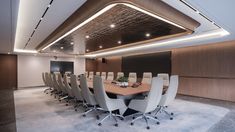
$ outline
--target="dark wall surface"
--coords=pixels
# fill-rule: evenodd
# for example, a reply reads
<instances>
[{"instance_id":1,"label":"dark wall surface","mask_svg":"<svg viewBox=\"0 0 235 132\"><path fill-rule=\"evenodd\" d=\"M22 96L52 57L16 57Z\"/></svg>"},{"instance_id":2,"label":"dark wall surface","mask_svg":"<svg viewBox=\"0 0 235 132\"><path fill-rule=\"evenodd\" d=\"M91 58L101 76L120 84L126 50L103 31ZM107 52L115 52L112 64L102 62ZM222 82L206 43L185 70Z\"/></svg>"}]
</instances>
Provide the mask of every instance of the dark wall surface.
<instances>
[{"instance_id":1,"label":"dark wall surface","mask_svg":"<svg viewBox=\"0 0 235 132\"><path fill-rule=\"evenodd\" d=\"M168 52L163 52L157 53L140 55L124 57L122 59L122 70L125 74L125 76L128 76L128 73L131 72L136 72L138 77L138 78L142 78L143 72L152 72L153 76L155 76L159 73L167 73L171 74L171 51L166 51Z\"/></svg>"},{"instance_id":2,"label":"dark wall surface","mask_svg":"<svg viewBox=\"0 0 235 132\"><path fill-rule=\"evenodd\" d=\"M17 88L17 56L13 55L6 55L0 54L0 132L16 132L15 110L14 103L14 99L13 90Z\"/></svg>"}]
</instances>

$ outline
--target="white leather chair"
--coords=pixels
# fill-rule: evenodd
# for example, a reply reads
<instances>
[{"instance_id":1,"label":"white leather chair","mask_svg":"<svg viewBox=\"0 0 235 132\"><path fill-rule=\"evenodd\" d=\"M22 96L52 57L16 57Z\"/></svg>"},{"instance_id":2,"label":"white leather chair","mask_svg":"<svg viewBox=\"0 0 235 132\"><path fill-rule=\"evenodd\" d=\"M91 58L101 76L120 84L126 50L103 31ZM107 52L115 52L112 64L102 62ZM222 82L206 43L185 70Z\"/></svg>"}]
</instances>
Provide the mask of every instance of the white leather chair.
<instances>
[{"instance_id":1,"label":"white leather chair","mask_svg":"<svg viewBox=\"0 0 235 132\"><path fill-rule=\"evenodd\" d=\"M98 104L93 93L92 94L87 85L87 81L85 76L81 75L80 77L80 81L81 93L86 103L90 106L92 106L88 108L90 109L88 110L84 113L83 114L84 118L88 113L95 111L96 112L98 112L96 111L101 109L97 107ZM99 119L98 113L97 115L97 119Z\"/></svg>"},{"instance_id":2,"label":"white leather chair","mask_svg":"<svg viewBox=\"0 0 235 132\"><path fill-rule=\"evenodd\" d=\"M142 83L145 84L151 84L152 78L152 73L150 72L144 72L143 74Z\"/></svg>"},{"instance_id":3,"label":"white leather chair","mask_svg":"<svg viewBox=\"0 0 235 132\"><path fill-rule=\"evenodd\" d=\"M93 79L94 75L94 72L92 70L90 73L89 71L88 77L89 79Z\"/></svg>"},{"instance_id":4,"label":"white leather chair","mask_svg":"<svg viewBox=\"0 0 235 132\"><path fill-rule=\"evenodd\" d=\"M100 72L95 72L97 73L95 74L100 76Z\"/></svg>"},{"instance_id":5,"label":"white leather chair","mask_svg":"<svg viewBox=\"0 0 235 132\"><path fill-rule=\"evenodd\" d=\"M99 123L98 125L101 126L103 121L110 117L111 118L115 120L115 126L118 126L118 122L116 118L117 117L124 119L124 117L120 115L114 114L113 115L112 111L117 110L122 108L126 108L126 106L124 102L124 100L120 99L112 99L108 97L105 91L103 84L103 79L99 76L95 76L93 82L94 92L95 98L100 107L104 110L110 113L102 119Z\"/></svg>"},{"instance_id":6,"label":"white leather chair","mask_svg":"<svg viewBox=\"0 0 235 132\"><path fill-rule=\"evenodd\" d=\"M108 72L107 79L107 80L112 81L114 80L114 73L113 72Z\"/></svg>"},{"instance_id":7,"label":"white leather chair","mask_svg":"<svg viewBox=\"0 0 235 132\"><path fill-rule=\"evenodd\" d=\"M129 73L128 82L135 83L137 82L137 74L133 72L131 72Z\"/></svg>"},{"instance_id":8,"label":"white leather chair","mask_svg":"<svg viewBox=\"0 0 235 132\"><path fill-rule=\"evenodd\" d=\"M158 108L156 113L155 115L159 114L157 113L161 113L163 112L169 116L171 121L172 119L173 121L173 117L171 117L175 114L174 113L170 113L166 111L166 109L170 103L172 103L174 101L177 94L178 88L178 83L179 79L178 75L172 75L170 78L170 83L168 88L165 94L163 95L162 96L162 97L159 104L159 108Z\"/></svg>"},{"instance_id":9,"label":"white leather chair","mask_svg":"<svg viewBox=\"0 0 235 132\"><path fill-rule=\"evenodd\" d=\"M106 80L106 72L101 72L101 78L104 80Z\"/></svg>"},{"instance_id":10,"label":"white leather chair","mask_svg":"<svg viewBox=\"0 0 235 132\"><path fill-rule=\"evenodd\" d=\"M68 76L65 74L63 78L64 83L66 90L68 93L69 98L72 99L74 98L74 96L71 86L69 84L68 80Z\"/></svg>"},{"instance_id":11,"label":"white leather chair","mask_svg":"<svg viewBox=\"0 0 235 132\"><path fill-rule=\"evenodd\" d=\"M117 81L120 77L124 77L124 73L122 72L118 72L117 75L116 79Z\"/></svg>"},{"instance_id":12,"label":"white leather chair","mask_svg":"<svg viewBox=\"0 0 235 132\"><path fill-rule=\"evenodd\" d=\"M165 73L159 73L157 76L162 78L163 80L163 85L164 87L168 87L169 85L169 74Z\"/></svg>"},{"instance_id":13,"label":"white leather chair","mask_svg":"<svg viewBox=\"0 0 235 132\"><path fill-rule=\"evenodd\" d=\"M66 102L69 100L67 100L69 97L68 92L66 88L61 74L58 74L58 85L62 92L62 97L58 100L62 101L60 100L66 100ZM67 103L66 105L68 105Z\"/></svg>"},{"instance_id":14,"label":"white leather chair","mask_svg":"<svg viewBox=\"0 0 235 132\"><path fill-rule=\"evenodd\" d=\"M148 95L145 99L135 99L131 100L130 105L129 103L128 108L135 110L140 112L140 116L139 116L131 121L131 125L135 125L134 124L135 121L144 118L147 125L147 129L151 129L150 128L148 124L148 119L150 119L158 122L156 123L158 124L160 123L158 119L154 116L148 113L153 111L157 108L158 104L160 101L162 93L163 87L163 82L162 78L156 77L155 76L152 80L151 87L150 91Z\"/></svg>"},{"instance_id":15,"label":"white leather chair","mask_svg":"<svg viewBox=\"0 0 235 132\"><path fill-rule=\"evenodd\" d=\"M45 89L44 92L44 93L48 94L48 91L53 89L51 88L50 87L47 81L46 77L46 73L43 72L42 75L43 82L45 86L45 87L49 87Z\"/></svg>"},{"instance_id":16,"label":"white leather chair","mask_svg":"<svg viewBox=\"0 0 235 132\"><path fill-rule=\"evenodd\" d=\"M76 107L75 111L77 111L77 108L80 106L87 107L87 106L84 101L84 99L82 95L82 91L77 82L78 80L77 76L75 75L71 75L70 81L73 94L76 101L77 102L79 103L75 105L75 109ZM84 75L83 77L85 77Z\"/></svg>"}]
</instances>

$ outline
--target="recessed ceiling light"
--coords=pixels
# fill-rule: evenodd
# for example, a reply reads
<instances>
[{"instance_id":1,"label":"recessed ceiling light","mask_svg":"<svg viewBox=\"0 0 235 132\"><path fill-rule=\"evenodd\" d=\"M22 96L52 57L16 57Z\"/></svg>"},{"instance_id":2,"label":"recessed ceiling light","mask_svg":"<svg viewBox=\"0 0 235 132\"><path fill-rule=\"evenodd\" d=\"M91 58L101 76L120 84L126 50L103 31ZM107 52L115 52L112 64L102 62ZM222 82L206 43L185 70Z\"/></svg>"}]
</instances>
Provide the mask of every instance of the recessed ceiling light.
<instances>
[{"instance_id":1,"label":"recessed ceiling light","mask_svg":"<svg viewBox=\"0 0 235 132\"><path fill-rule=\"evenodd\" d=\"M88 35L85 36L87 39L91 37Z\"/></svg>"},{"instance_id":2,"label":"recessed ceiling light","mask_svg":"<svg viewBox=\"0 0 235 132\"><path fill-rule=\"evenodd\" d=\"M9 51L7 54L11 54Z\"/></svg>"},{"instance_id":3,"label":"recessed ceiling light","mask_svg":"<svg viewBox=\"0 0 235 132\"><path fill-rule=\"evenodd\" d=\"M115 24L111 24L110 27L111 28L115 28L116 25Z\"/></svg>"},{"instance_id":4,"label":"recessed ceiling light","mask_svg":"<svg viewBox=\"0 0 235 132\"><path fill-rule=\"evenodd\" d=\"M100 44L99 48L103 48L102 44L101 46Z\"/></svg>"},{"instance_id":5,"label":"recessed ceiling light","mask_svg":"<svg viewBox=\"0 0 235 132\"><path fill-rule=\"evenodd\" d=\"M56 51L57 50L53 50L54 54Z\"/></svg>"},{"instance_id":6,"label":"recessed ceiling light","mask_svg":"<svg viewBox=\"0 0 235 132\"><path fill-rule=\"evenodd\" d=\"M40 20L43 20L43 18L40 18Z\"/></svg>"},{"instance_id":7,"label":"recessed ceiling light","mask_svg":"<svg viewBox=\"0 0 235 132\"><path fill-rule=\"evenodd\" d=\"M50 8L51 5L46 6L49 8Z\"/></svg>"},{"instance_id":8,"label":"recessed ceiling light","mask_svg":"<svg viewBox=\"0 0 235 132\"><path fill-rule=\"evenodd\" d=\"M145 35L146 37L150 37L152 35L150 33L146 33Z\"/></svg>"},{"instance_id":9,"label":"recessed ceiling light","mask_svg":"<svg viewBox=\"0 0 235 132\"><path fill-rule=\"evenodd\" d=\"M60 47L60 49L64 49L64 47Z\"/></svg>"},{"instance_id":10,"label":"recessed ceiling light","mask_svg":"<svg viewBox=\"0 0 235 132\"><path fill-rule=\"evenodd\" d=\"M71 45L74 45L74 42L70 42Z\"/></svg>"},{"instance_id":11,"label":"recessed ceiling light","mask_svg":"<svg viewBox=\"0 0 235 132\"><path fill-rule=\"evenodd\" d=\"M89 49L85 50L88 52L89 52Z\"/></svg>"},{"instance_id":12,"label":"recessed ceiling light","mask_svg":"<svg viewBox=\"0 0 235 132\"><path fill-rule=\"evenodd\" d=\"M123 42L119 40L117 43L120 44Z\"/></svg>"}]
</instances>

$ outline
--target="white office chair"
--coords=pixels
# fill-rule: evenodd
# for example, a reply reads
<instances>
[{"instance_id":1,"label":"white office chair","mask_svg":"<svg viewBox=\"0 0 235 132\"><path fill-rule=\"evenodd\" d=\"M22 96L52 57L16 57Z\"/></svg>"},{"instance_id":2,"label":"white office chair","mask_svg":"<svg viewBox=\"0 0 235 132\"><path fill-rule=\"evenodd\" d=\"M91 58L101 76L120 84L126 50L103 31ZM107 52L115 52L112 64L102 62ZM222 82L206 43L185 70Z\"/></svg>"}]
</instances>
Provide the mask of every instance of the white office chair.
<instances>
[{"instance_id":1,"label":"white office chair","mask_svg":"<svg viewBox=\"0 0 235 132\"><path fill-rule=\"evenodd\" d=\"M111 118L115 120L116 123L115 124L116 128L118 126L118 122L116 118L117 117L121 118L119 119L124 119L124 117L120 115L114 114L113 115L112 111L117 110L122 108L126 108L126 106L124 102L124 100L120 99L112 99L108 97L105 91L103 84L103 79L99 76L95 76L94 79L93 83L94 91L95 98L100 107L104 110L110 113L102 119L99 123L98 125L101 126L103 121L107 119L107 118Z\"/></svg>"},{"instance_id":2,"label":"white office chair","mask_svg":"<svg viewBox=\"0 0 235 132\"><path fill-rule=\"evenodd\" d=\"M114 73L113 72L108 72L107 79L107 80L112 81L114 80Z\"/></svg>"},{"instance_id":3,"label":"white office chair","mask_svg":"<svg viewBox=\"0 0 235 132\"><path fill-rule=\"evenodd\" d=\"M64 79L63 77L65 87L67 92L68 92L69 99L73 99L74 97L74 96L71 86L69 84L68 80L68 76L66 75L64 75Z\"/></svg>"},{"instance_id":4,"label":"white office chair","mask_svg":"<svg viewBox=\"0 0 235 132\"><path fill-rule=\"evenodd\" d=\"M58 85L60 88L62 92L62 96L59 100L59 101L64 100L67 102L69 101L67 100L69 97L68 92L66 88L61 74L57 74L58 76ZM68 105L67 103L66 106Z\"/></svg>"},{"instance_id":5,"label":"white office chair","mask_svg":"<svg viewBox=\"0 0 235 132\"><path fill-rule=\"evenodd\" d=\"M106 80L106 72L102 72L101 74L101 78L104 80Z\"/></svg>"},{"instance_id":6,"label":"white office chair","mask_svg":"<svg viewBox=\"0 0 235 132\"><path fill-rule=\"evenodd\" d=\"M47 82L46 77L46 73L43 72L42 75L42 79L45 86L46 87L47 87L44 91L44 93L48 94L47 90L48 91L51 90L51 89Z\"/></svg>"},{"instance_id":7,"label":"white office chair","mask_svg":"<svg viewBox=\"0 0 235 132\"><path fill-rule=\"evenodd\" d=\"M117 75L116 79L117 81L120 77L124 77L124 73L122 72L118 72Z\"/></svg>"},{"instance_id":8,"label":"white office chair","mask_svg":"<svg viewBox=\"0 0 235 132\"><path fill-rule=\"evenodd\" d=\"M87 85L87 81L85 76L81 75L80 78L80 82L81 92L84 99L87 104L87 105L92 106L88 108L90 109L88 110L84 113L83 114L84 117L89 113L94 111L97 112L97 110L102 110L96 106L98 105L98 104L93 93L92 94ZM96 117L98 120L99 118L98 113Z\"/></svg>"},{"instance_id":9,"label":"white office chair","mask_svg":"<svg viewBox=\"0 0 235 132\"><path fill-rule=\"evenodd\" d=\"M82 91L79 86L77 82L78 80L76 75L71 75L70 82L71 82L71 86L74 97L76 101L77 102L79 103L75 105L75 109L76 107L75 111L77 111L77 108L80 106L87 107L87 106L84 101L84 99L82 95ZM85 77L84 75L83 77Z\"/></svg>"},{"instance_id":10,"label":"white office chair","mask_svg":"<svg viewBox=\"0 0 235 132\"><path fill-rule=\"evenodd\" d=\"M135 83L137 82L137 74L133 72L131 72L129 73L128 82Z\"/></svg>"},{"instance_id":11,"label":"white office chair","mask_svg":"<svg viewBox=\"0 0 235 132\"><path fill-rule=\"evenodd\" d=\"M90 73L89 71L88 77L89 79L93 79L94 75L94 72L92 70Z\"/></svg>"},{"instance_id":12,"label":"white office chair","mask_svg":"<svg viewBox=\"0 0 235 132\"><path fill-rule=\"evenodd\" d=\"M166 111L167 106L172 102L173 102L176 96L178 88L178 79L179 81L178 77L179 79L178 75L172 75L170 78L170 83L168 88L165 94L163 95L162 96L161 100L159 104L159 108L158 108L156 113L154 114L157 115L159 113L165 112L163 113L167 114L170 118L170 120L173 120L173 117L171 117L175 114L174 113L170 113Z\"/></svg>"},{"instance_id":13,"label":"white office chair","mask_svg":"<svg viewBox=\"0 0 235 132\"><path fill-rule=\"evenodd\" d=\"M158 122L156 123L158 124L160 123L158 119L154 116L148 113L153 111L157 108L158 104L160 101L162 93L163 87L163 82L162 78L156 77L155 76L152 80L151 87L150 91L148 95L145 99L135 99L131 100L130 105L129 103L128 108L141 112L140 116L139 116L131 121L131 125L135 125L134 124L135 121L144 118L147 125L147 129L151 129L150 128L148 124L148 119L151 119Z\"/></svg>"},{"instance_id":14,"label":"white office chair","mask_svg":"<svg viewBox=\"0 0 235 132\"><path fill-rule=\"evenodd\" d=\"M97 73L95 74L100 76L100 72L95 72Z\"/></svg>"},{"instance_id":15,"label":"white office chair","mask_svg":"<svg viewBox=\"0 0 235 132\"><path fill-rule=\"evenodd\" d=\"M169 85L169 74L165 73L159 73L157 76L162 78L163 80L163 85L164 87L168 87Z\"/></svg>"},{"instance_id":16,"label":"white office chair","mask_svg":"<svg viewBox=\"0 0 235 132\"><path fill-rule=\"evenodd\" d=\"M143 75L142 83L145 84L151 84L152 78L152 73L150 72L144 72Z\"/></svg>"}]
</instances>

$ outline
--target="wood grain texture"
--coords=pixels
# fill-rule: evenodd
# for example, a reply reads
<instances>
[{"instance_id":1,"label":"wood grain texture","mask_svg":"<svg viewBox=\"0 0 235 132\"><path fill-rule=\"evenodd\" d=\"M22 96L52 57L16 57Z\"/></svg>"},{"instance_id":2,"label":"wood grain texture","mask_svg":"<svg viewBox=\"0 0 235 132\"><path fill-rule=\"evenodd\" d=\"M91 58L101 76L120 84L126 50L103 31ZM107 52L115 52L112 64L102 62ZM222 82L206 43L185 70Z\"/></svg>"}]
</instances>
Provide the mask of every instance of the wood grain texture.
<instances>
[{"instance_id":1,"label":"wood grain texture","mask_svg":"<svg viewBox=\"0 0 235 132\"><path fill-rule=\"evenodd\" d=\"M17 56L13 55L1 55L0 53L0 74L1 72L0 81L0 131L3 132L16 132L15 112L14 99L13 93L13 89L16 89L17 85Z\"/></svg>"},{"instance_id":2,"label":"wood grain texture","mask_svg":"<svg viewBox=\"0 0 235 132\"><path fill-rule=\"evenodd\" d=\"M183 48L177 49L172 50L172 70L173 74L177 74L181 76L199 77L218 78L235 78L235 67L234 69L235 61L235 41L230 41L228 42L218 43L211 45L200 46Z\"/></svg>"},{"instance_id":3,"label":"wood grain texture","mask_svg":"<svg viewBox=\"0 0 235 132\"><path fill-rule=\"evenodd\" d=\"M235 54L235 41L228 41L230 42L225 42L212 44L201 46L190 47L177 49L172 49L172 74L176 74L180 76L179 93L182 94L202 97L216 99L231 101L235 101L235 67L234 69L235 61L234 62Z\"/></svg>"},{"instance_id":4,"label":"wood grain texture","mask_svg":"<svg viewBox=\"0 0 235 132\"><path fill-rule=\"evenodd\" d=\"M220 79L202 78L194 78L184 77L180 77L179 88L178 93L180 94L196 96L201 97L216 99L222 100L231 101L235 102L235 79Z\"/></svg>"}]
</instances>

